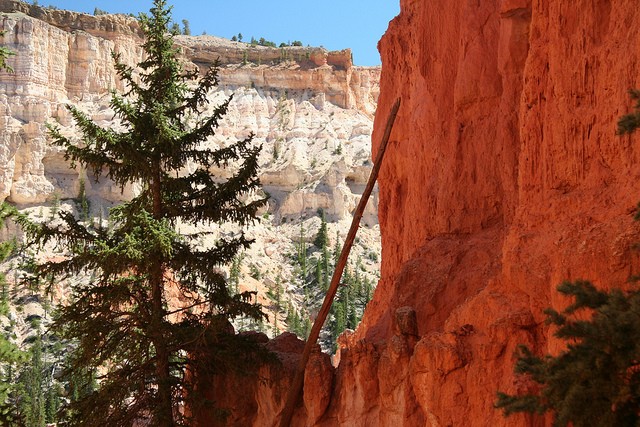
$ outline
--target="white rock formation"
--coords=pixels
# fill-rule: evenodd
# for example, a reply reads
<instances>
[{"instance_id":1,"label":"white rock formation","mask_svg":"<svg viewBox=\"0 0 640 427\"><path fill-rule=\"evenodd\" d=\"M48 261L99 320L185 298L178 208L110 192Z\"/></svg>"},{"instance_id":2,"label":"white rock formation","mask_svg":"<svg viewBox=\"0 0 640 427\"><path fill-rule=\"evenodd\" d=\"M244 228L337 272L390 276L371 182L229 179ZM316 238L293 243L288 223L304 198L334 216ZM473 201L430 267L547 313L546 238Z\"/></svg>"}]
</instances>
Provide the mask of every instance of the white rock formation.
<instances>
[{"instance_id":1,"label":"white rock formation","mask_svg":"<svg viewBox=\"0 0 640 427\"><path fill-rule=\"evenodd\" d=\"M214 104L233 94L233 100L218 133L211 143L220 144L255 133L255 142L263 145L261 160L263 185L273 197L270 209L277 220L310 214L322 207L333 220L345 219L354 208L359 190L363 185L370 169L370 136L378 89L379 68L352 67L350 51L328 52L320 48L295 47L276 49L249 45L210 36L178 36L177 41L183 48L186 66L210 67L217 57L221 59L220 86L212 98ZM1 0L2 30L7 31L2 43L17 53L10 61L15 73L0 72L0 169L0 198L21 205L44 203L56 193L63 198L75 196L82 171L69 169L59 149L48 143L45 123L59 124L70 136L76 132L65 104L75 104L103 126L110 126L114 114L109 107L110 89L122 89L113 68L112 51L121 54L124 62L135 64L141 57L140 41L136 21L125 16L95 16L40 8L13 0ZM135 188L116 189L104 180L97 182L87 179L87 192L90 197L116 202L130 196ZM375 223L375 202L365 221Z\"/></svg>"},{"instance_id":2,"label":"white rock formation","mask_svg":"<svg viewBox=\"0 0 640 427\"><path fill-rule=\"evenodd\" d=\"M328 52L321 48L292 47L275 49L235 42L211 36L178 36L175 41L181 46L186 67L198 67L204 71L220 58L220 86L211 96L211 104L215 105L231 95L233 99L217 133L208 143L220 145L255 134L254 142L263 146L260 162L263 187L271 196L268 209L257 224L247 231L257 241L248 252L248 259L269 279L282 274L285 289L292 291L294 303L302 297L296 294L289 254L294 252L293 242L299 239L301 219L308 242L315 236L320 222L316 212L322 208L327 216L332 244L337 233L344 239L351 216L371 170L370 149L373 116L379 90L379 68L353 67L350 51ZM0 0L0 31L6 31L1 43L17 53L8 60L15 73L0 72L0 200L6 200L37 215L45 209L48 216L53 199L62 200L67 209L75 209L70 199L78 196L81 177L95 217L102 215L114 204L129 198L140 189L133 185L122 189L105 178L95 180L93 172L70 168L60 148L52 145L47 135L46 123L58 125L66 135L79 140L79 135L65 106L75 105L103 126L118 126L109 107L110 90L123 90L113 67L112 52L120 53L122 61L133 65L141 59L141 41L137 21L126 16L116 15L95 16L38 7L14 0ZM365 266L374 278L380 256L376 192L363 219L355 254L365 260ZM218 235L231 232L223 227ZM215 171L224 176L230 171Z\"/></svg>"}]
</instances>

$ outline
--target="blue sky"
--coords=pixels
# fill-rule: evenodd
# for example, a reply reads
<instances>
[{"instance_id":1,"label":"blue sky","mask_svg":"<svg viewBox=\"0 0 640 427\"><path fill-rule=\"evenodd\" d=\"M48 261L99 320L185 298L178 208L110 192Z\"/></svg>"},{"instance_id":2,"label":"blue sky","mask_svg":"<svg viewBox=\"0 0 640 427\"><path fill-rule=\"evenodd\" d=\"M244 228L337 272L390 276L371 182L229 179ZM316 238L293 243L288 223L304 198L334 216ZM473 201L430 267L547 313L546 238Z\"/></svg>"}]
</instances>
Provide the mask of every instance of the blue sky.
<instances>
[{"instance_id":1,"label":"blue sky","mask_svg":"<svg viewBox=\"0 0 640 427\"><path fill-rule=\"evenodd\" d=\"M168 0L173 6L173 18L177 23L184 19L189 20L192 34L198 35L205 31L209 34L229 38L241 32L246 42L253 36L257 39L262 38L278 43L299 40L305 45L322 46L330 50L352 48L355 65L380 65L380 60L377 48L377 42L388 27L388 22L399 13L399 0L321 0L317 1L283 0ZM40 5L51 5L64 9L93 13L95 7L114 13L136 13L149 10L153 0L39 0Z\"/></svg>"}]
</instances>

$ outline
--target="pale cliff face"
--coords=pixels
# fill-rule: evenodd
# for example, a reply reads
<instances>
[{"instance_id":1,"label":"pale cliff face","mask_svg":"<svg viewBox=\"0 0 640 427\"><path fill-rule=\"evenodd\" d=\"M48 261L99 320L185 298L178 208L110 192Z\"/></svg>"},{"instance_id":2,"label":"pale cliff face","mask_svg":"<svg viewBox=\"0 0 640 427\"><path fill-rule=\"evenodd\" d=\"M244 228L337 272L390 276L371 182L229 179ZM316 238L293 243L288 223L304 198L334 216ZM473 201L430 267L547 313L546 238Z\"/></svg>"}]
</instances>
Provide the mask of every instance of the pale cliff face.
<instances>
[{"instance_id":1,"label":"pale cliff face","mask_svg":"<svg viewBox=\"0 0 640 427\"><path fill-rule=\"evenodd\" d=\"M329 235L333 246L337 231L342 239L372 166L370 159L370 139L378 93L380 68L352 67L350 51L329 52L319 48L267 49L208 36L178 36L175 41L182 50L185 67L206 69L219 57L221 61L219 88L209 96L213 106L233 95L228 111L210 144L223 144L255 134L254 143L262 145L260 180L270 196L269 207L246 233L256 242L246 253L241 286L249 290L258 290L265 305L271 304L264 295L276 276L282 274L284 287L295 308L303 307L302 293L297 287L290 256L300 235L302 218L306 242L312 242L320 224L316 211L323 209L329 221ZM65 105L73 104L102 126L119 126L109 106L110 90L124 90L114 71L112 52L120 54L123 62L135 65L141 58L139 27L134 19L118 15L95 16L42 8L12 0L0 0L0 29L7 32L1 43L17 53L9 61L15 73L0 72L0 200L6 200L37 217L49 216L54 200L62 199L62 209L76 209L72 199L78 197L81 178L91 203L91 216L106 217L109 207L139 191L136 184L120 189L104 177L95 180L92 172L71 168L60 149L51 145L45 123L56 125L72 138L80 138ZM379 268L379 230L377 224L377 190L364 216L353 258L362 257L369 279L376 279ZM262 283L249 278L249 269L254 266L263 274ZM286 327L283 312L276 321L281 330ZM10 237L16 229L0 232L3 237ZM270 318L275 330L276 315L271 312ZM230 231L222 228L214 231L223 234Z\"/></svg>"},{"instance_id":2,"label":"pale cliff face","mask_svg":"<svg viewBox=\"0 0 640 427\"><path fill-rule=\"evenodd\" d=\"M207 36L198 37L178 36L177 42L185 54L185 67L207 68L219 57L221 62L219 90L211 96L213 102L221 102L224 97L234 95L229 111L212 144L245 137L251 132L256 134L255 142L264 146L261 160L263 184L273 197L270 209L278 220L313 213L321 207L335 219L346 218L355 206L356 197L370 170L369 140L378 92L379 69L352 67L349 51L331 52L316 48L269 49ZM58 192L63 198L77 196L79 176L85 172L70 170L58 149L48 144L45 123L59 124L69 135L74 135L73 123L64 105L72 102L104 126L112 124L113 113L108 106L111 89L123 89L115 74L111 52L120 54L123 62L133 64L142 57L136 21L125 16L94 16L36 8L8 0L2 0L0 10L10 10L19 7L43 19L32 18L22 13L3 13L1 26L7 33L2 42L17 53L11 64L16 72L0 74L0 120L5 123L0 129L0 197L20 205L42 203ZM94 182L88 174L87 194L110 202L126 199L136 188L125 188L123 193L105 180ZM374 204L368 214L368 223L376 223Z\"/></svg>"}]
</instances>

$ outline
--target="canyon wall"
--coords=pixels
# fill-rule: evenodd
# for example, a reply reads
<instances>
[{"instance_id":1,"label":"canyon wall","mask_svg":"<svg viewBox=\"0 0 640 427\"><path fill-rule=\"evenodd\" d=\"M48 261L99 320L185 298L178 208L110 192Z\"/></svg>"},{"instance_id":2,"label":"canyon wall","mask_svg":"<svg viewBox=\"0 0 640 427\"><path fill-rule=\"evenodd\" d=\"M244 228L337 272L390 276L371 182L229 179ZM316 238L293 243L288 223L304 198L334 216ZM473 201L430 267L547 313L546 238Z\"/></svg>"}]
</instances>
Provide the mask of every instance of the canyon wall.
<instances>
[{"instance_id":1,"label":"canyon wall","mask_svg":"<svg viewBox=\"0 0 640 427\"><path fill-rule=\"evenodd\" d=\"M294 425L351 426L551 426L550 417L519 415L506 418L493 407L498 389L510 393L527 390L527 383L513 375L514 349L524 343L540 354L559 352L563 345L544 322L545 307L563 308L569 302L554 290L562 280L589 279L602 288L625 287L631 274L637 272L637 257L630 247L640 239L638 224L632 218L640 193L640 136L616 136L616 120L631 108L627 90L640 86L640 63L638 59L640 12L634 3L602 0L492 0L468 2L401 0L401 14L393 20L379 44L383 62L379 102L372 139L374 155L390 108L398 96L402 103L381 173L379 215L382 237L382 279L356 333L342 335L340 363L332 376L306 377L305 393ZM307 395L329 383L334 387L323 417L304 418L310 410ZM271 416L252 425L270 425L275 419Z\"/></svg>"},{"instance_id":2,"label":"canyon wall","mask_svg":"<svg viewBox=\"0 0 640 427\"><path fill-rule=\"evenodd\" d=\"M546 425L542 417L514 416L506 420L493 406L497 389L512 393L525 386L512 374L515 346L525 343L541 353L556 353L562 346L544 323L543 309L550 306L560 310L567 302L554 290L562 280L589 279L603 288L623 286L638 267L630 246L640 237L632 215L640 196L638 136L615 136L617 119L631 108L627 90L640 86L640 65L636 51L640 13L630 2L531 0L504 0L465 2L402 0L400 16L393 20L379 45L383 60L381 90L373 141L380 139L388 109L397 97L402 98L402 105L381 174L379 215L383 245L382 279L353 342L385 343L377 367L380 397L378 420L403 419L403 425L460 426L505 426ZM393 354L394 320L398 307L411 306L417 314L417 343L400 362L385 366L385 353Z\"/></svg>"},{"instance_id":3,"label":"canyon wall","mask_svg":"<svg viewBox=\"0 0 640 427\"><path fill-rule=\"evenodd\" d=\"M176 42L187 69L198 67L204 72L218 60L220 85L211 96L212 102L222 102L225 96L234 95L228 113L211 143L220 145L231 139L244 139L251 131L256 134L255 142L263 144L261 160L262 182L273 197L270 209L278 221L313 214L321 207L335 220L345 219L353 209L371 168L368 148L379 87L379 67L357 67L352 65L350 49L330 52L322 48L302 47L271 48L232 41L212 36L176 36ZM8 60L15 73L0 72L0 199L21 205L43 204L57 193L63 198L76 197L80 176L85 178L88 195L109 202L127 199L137 188L115 188L106 180L97 183L81 171L71 170L59 150L48 143L45 123L57 123L68 135L77 136L65 104L75 104L101 125L112 125L115 112L109 107L110 89L124 90L115 72L112 52L121 55L121 62L134 65L142 58L141 35L136 19L125 15L91 15L35 6L15 0L0 0L2 43L17 54ZM375 203L367 214L371 225L377 221Z\"/></svg>"}]
</instances>

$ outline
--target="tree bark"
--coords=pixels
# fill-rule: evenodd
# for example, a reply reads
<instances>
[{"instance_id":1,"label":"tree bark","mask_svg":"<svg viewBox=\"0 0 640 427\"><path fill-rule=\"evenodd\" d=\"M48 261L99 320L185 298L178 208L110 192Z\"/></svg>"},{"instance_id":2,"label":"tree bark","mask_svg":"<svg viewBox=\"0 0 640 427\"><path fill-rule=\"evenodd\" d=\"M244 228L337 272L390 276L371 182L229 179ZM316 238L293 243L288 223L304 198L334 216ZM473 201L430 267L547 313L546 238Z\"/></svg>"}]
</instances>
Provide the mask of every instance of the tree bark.
<instances>
[{"instance_id":1,"label":"tree bark","mask_svg":"<svg viewBox=\"0 0 640 427\"><path fill-rule=\"evenodd\" d=\"M312 349L315 345L322 327L327 317L339 286L342 274L347 262L348 256L367 202L375 184L382 161L390 136L394 121L400 106L400 99L397 99L391 110L375 162L367 184L357 207L346 239L335 268L334 273L322 306L313 324L309 337L306 342L299 366L288 394L287 400L281 416L280 427L289 427L291 423L295 406L300 397L303 386L305 369Z\"/></svg>"},{"instance_id":2,"label":"tree bark","mask_svg":"<svg viewBox=\"0 0 640 427\"><path fill-rule=\"evenodd\" d=\"M155 412L154 426L163 427L174 427L170 368L169 363L170 355L166 344L163 325L166 312L164 305L164 271L163 260L159 257L155 257L150 273L150 280L152 303L152 319L149 332L156 354L156 363L155 370L157 385L157 399L158 405ZM153 218L159 221L162 217L161 169L159 160L154 169L154 176L151 185Z\"/></svg>"}]
</instances>

